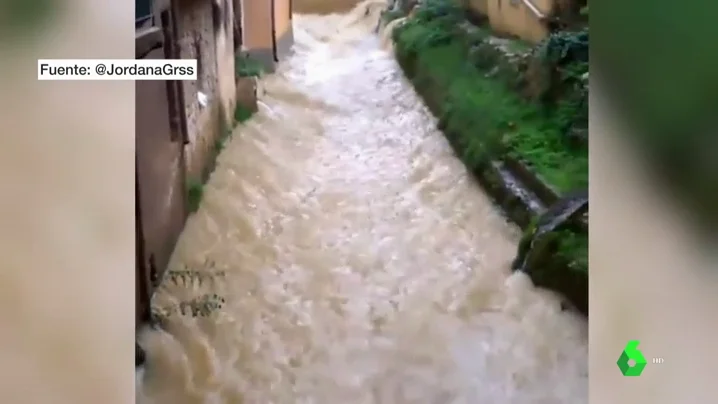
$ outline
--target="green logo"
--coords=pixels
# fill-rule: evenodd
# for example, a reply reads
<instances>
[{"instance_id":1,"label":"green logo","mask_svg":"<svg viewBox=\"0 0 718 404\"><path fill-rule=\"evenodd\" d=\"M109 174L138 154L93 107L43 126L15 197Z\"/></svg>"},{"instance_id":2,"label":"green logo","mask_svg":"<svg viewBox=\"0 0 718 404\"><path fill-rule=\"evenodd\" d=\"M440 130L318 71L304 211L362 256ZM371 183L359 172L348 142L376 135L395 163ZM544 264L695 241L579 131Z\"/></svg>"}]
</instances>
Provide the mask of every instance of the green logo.
<instances>
[{"instance_id":1,"label":"green logo","mask_svg":"<svg viewBox=\"0 0 718 404\"><path fill-rule=\"evenodd\" d=\"M636 340L630 340L627 344L617 362L619 368L624 376L640 376L645 367L647 362L643 354L638 348L640 341Z\"/></svg>"}]
</instances>

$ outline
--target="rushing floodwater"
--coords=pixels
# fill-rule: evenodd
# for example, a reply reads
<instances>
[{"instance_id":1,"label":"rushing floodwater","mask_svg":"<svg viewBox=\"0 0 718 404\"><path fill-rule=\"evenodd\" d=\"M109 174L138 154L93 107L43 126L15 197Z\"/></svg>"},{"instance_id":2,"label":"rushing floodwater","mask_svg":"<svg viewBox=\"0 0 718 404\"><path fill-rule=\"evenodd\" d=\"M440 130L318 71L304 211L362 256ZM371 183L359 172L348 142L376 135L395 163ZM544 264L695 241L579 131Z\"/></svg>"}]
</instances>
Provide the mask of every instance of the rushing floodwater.
<instances>
[{"instance_id":1,"label":"rushing floodwater","mask_svg":"<svg viewBox=\"0 0 718 404\"><path fill-rule=\"evenodd\" d=\"M561 310L558 299L533 287L523 275L510 275L509 265L518 242L517 230L508 225L453 154L430 114L373 31L378 10L364 5L345 15L298 15L295 19L296 52L275 74L263 79L260 112L238 130L219 158L218 167L208 183L201 209L189 219L169 269L202 271L216 278L187 282L166 280L155 295L154 308L168 310L201 295L216 294L225 299L224 307L205 317L171 315L164 331L149 331L141 336L149 361L138 387L137 402L163 404L215 403L288 404L420 403L443 404L578 404L587 402L587 321Z\"/></svg>"}]
</instances>

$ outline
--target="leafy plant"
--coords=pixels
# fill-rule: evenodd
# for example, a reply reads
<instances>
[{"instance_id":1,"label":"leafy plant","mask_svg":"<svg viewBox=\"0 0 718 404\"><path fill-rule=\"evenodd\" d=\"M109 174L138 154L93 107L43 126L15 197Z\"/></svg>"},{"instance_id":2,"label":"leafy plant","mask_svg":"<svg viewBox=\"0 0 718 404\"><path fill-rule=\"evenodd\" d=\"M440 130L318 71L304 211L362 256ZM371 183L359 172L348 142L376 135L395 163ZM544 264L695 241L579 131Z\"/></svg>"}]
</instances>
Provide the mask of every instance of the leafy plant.
<instances>
[{"instance_id":1,"label":"leafy plant","mask_svg":"<svg viewBox=\"0 0 718 404\"><path fill-rule=\"evenodd\" d=\"M445 27L450 27L451 25L464 19L465 15L465 11L457 2L450 0L425 0L418 8L414 18L420 22L432 22L437 23Z\"/></svg>"},{"instance_id":2,"label":"leafy plant","mask_svg":"<svg viewBox=\"0 0 718 404\"><path fill-rule=\"evenodd\" d=\"M574 63L588 63L589 53L589 33L587 28L577 32L565 31L559 31L552 34L536 47L535 55L547 64L551 66L562 66Z\"/></svg>"},{"instance_id":3,"label":"leafy plant","mask_svg":"<svg viewBox=\"0 0 718 404\"><path fill-rule=\"evenodd\" d=\"M190 315L193 317L206 317L210 315L214 312L222 308L226 300L216 294L207 294L186 302L181 302L179 306L179 314L184 315Z\"/></svg>"},{"instance_id":4,"label":"leafy plant","mask_svg":"<svg viewBox=\"0 0 718 404\"><path fill-rule=\"evenodd\" d=\"M186 286L194 284L202 285L208 282L210 282L218 278L224 278L226 275L224 271L217 271L205 270L201 271L186 269L181 270L176 270L168 271L167 275L167 279L174 284L178 286Z\"/></svg>"},{"instance_id":5,"label":"leafy plant","mask_svg":"<svg viewBox=\"0 0 718 404\"><path fill-rule=\"evenodd\" d=\"M588 234L575 232L568 230L562 230L557 238L558 242L558 255L567 262L569 267L576 270L587 271L589 266L588 257Z\"/></svg>"},{"instance_id":6,"label":"leafy plant","mask_svg":"<svg viewBox=\"0 0 718 404\"><path fill-rule=\"evenodd\" d=\"M388 23L397 19L401 18L405 16L402 10L388 10L384 12L383 12L381 17L384 23Z\"/></svg>"},{"instance_id":7,"label":"leafy plant","mask_svg":"<svg viewBox=\"0 0 718 404\"><path fill-rule=\"evenodd\" d=\"M533 55L535 59L535 71L538 71L542 90L536 95L553 119L561 133L567 138L576 138L572 133L584 133L586 138L581 138L584 143L587 138L588 114L588 85L586 77L589 69L588 58L588 28L577 32L571 32L567 31L554 33L538 45Z\"/></svg>"}]
</instances>

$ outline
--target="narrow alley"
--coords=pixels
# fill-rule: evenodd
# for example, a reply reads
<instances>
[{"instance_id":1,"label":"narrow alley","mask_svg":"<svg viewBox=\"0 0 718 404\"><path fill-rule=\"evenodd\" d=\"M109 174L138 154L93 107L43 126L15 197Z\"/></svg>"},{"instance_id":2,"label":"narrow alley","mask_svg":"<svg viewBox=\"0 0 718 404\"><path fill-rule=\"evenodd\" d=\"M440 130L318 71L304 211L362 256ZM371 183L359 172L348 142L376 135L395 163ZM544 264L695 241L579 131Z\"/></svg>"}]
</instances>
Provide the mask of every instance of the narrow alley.
<instances>
[{"instance_id":1,"label":"narrow alley","mask_svg":"<svg viewBox=\"0 0 718 404\"><path fill-rule=\"evenodd\" d=\"M406 403L575 404L587 402L587 319L561 309L560 300L549 292L535 288L524 274L510 272L521 231L509 224L456 157L436 125L436 120L403 75L391 51L374 30L385 2L369 0L346 14L295 15L293 53L259 83L259 112L238 128L218 157L216 168L205 186L201 207L188 219L170 261L167 275L154 296L153 309L165 316L162 329L144 329L139 336L148 363L137 389L138 404L242 403L399 404ZM221 308L205 315L181 314L184 302L210 295Z\"/></svg>"}]
</instances>

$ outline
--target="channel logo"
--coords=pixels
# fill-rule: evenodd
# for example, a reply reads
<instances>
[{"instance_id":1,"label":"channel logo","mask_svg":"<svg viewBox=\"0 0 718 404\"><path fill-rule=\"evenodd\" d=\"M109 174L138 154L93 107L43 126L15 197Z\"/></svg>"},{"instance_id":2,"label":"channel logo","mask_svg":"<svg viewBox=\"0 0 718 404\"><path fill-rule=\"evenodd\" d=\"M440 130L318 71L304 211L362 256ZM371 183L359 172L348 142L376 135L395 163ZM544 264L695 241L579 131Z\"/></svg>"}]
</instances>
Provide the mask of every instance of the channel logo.
<instances>
[{"instance_id":1,"label":"channel logo","mask_svg":"<svg viewBox=\"0 0 718 404\"><path fill-rule=\"evenodd\" d=\"M645 368L647 361L642 353L638 348L640 341L636 340L632 340L627 343L617 362L618 367L624 376L640 376Z\"/></svg>"}]
</instances>

